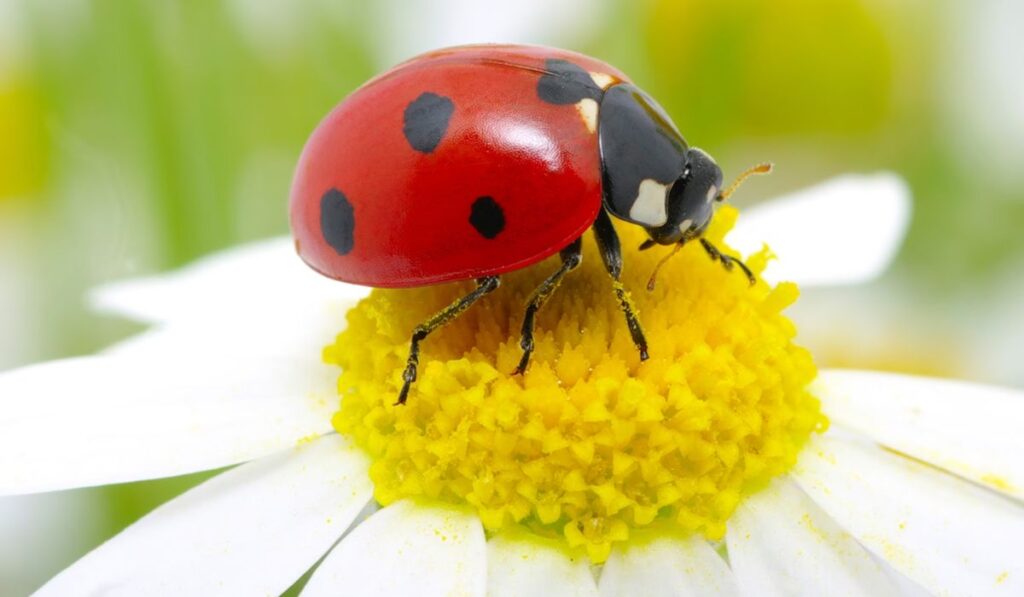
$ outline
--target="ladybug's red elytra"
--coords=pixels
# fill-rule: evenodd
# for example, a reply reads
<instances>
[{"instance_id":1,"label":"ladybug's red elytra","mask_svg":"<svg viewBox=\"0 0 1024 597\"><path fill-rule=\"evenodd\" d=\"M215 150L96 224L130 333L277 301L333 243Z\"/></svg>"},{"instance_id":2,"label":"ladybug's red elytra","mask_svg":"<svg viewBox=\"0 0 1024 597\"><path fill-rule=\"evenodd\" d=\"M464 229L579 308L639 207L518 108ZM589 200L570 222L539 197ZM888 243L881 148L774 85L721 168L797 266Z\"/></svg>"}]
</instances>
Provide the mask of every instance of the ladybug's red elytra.
<instances>
[{"instance_id":1,"label":"ladybug's red elytra","mask_svg":"<svg viewBox=\"0 0 1024 597\"><path fill-rule=\"evenodd\" d=\"M621 247L610 216L644 227L651 237L643 246L681 244L701 237L714 213L714 201L726 198L734 187L722 190L722 171L702 150L689 147L664 110L623 73L601 61L574 52L544 47L509 45L478 45L444 49L418 56L374 78L347 97L318 126L303 149L290 195L290 218L298 252L307 265L326 276L351 283L379 287L412 287L475 278L478 288L414 329L399 402L404 404L417 371L419 343L434 330L452 320L499 285L499 276L559 253L563 265L542 283L526 306L521 335L522 357L517 372L525 371L532 351L535 315L566 274L581 263L581 235L592 228L609 276L618 281L622 267ZM614 285L640 359L649 357L643 331L621 286ZM707 252L729 269L736 262L754 282L747 267L700 238Z\"/></svg>"}]
</instances>

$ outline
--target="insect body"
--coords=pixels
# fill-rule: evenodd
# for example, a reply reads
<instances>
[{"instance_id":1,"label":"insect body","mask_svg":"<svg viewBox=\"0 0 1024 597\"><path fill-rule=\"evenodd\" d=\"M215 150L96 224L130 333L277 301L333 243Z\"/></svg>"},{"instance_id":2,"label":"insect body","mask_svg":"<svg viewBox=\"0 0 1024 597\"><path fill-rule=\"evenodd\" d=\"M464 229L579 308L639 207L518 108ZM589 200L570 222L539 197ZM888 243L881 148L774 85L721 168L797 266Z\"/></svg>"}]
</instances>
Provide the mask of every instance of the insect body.
<instances>
[{"instance_id":1,"label":"insect body","mask_svg":"<svg viewBox=\"0 0 1024 597\"><path fill-rule=\"evenodd\" d=\"M700 237L712 218L715 201L724 198L721 170L705 152L688 146L664 110L618 70L598 60L567 51L533 46L481 45L440 50L417 57L369 81L338 105L313 132L299 162L290 198L291 223L300 257L316 271L338 280L377 287L409 287L476 278L478 288L414 330L399 403L404 402L416 374L420 341L500 285L499 275L531 265L559 252L563 264L536 291L525 309L521 343L524 352L517 372L526 369L532 351L534 316L565 275L581 262L581 235L592 228L609 275L617 280L622 269L621 247L610 216L645 227L653 244L676 245ZM626 320L642 360L647 358L646 339L621 287L616 287ZM705 242L708 253L728 267L735 261Z\"/></svg>"}]
</instances>

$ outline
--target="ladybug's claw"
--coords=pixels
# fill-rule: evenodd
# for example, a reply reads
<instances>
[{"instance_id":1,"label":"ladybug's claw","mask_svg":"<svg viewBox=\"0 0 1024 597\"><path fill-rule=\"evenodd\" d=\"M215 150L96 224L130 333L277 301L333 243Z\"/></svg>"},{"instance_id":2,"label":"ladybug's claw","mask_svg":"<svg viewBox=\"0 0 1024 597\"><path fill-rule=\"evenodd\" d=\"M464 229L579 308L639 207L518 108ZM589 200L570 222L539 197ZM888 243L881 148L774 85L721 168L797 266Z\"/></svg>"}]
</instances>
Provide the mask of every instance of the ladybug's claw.
<instances>
[{"instance_id":1,"label":"ladybug's claw","mask_svg":"<svg viewBox=\"0 0 1024 597\"><path fill-rule=\"evenodd\" d=\"M735 260L737 265L743 270L747 277L749 282L750 286L754 286L756 283L756 278L749 268L746 264L739 260Z\"/></svg>"},{"instance_id":2,"label":"ladybug's claw","mask_svg":"<svg viewBox=\"0 0 1024 597\"><path fill-rule=\"evenodd\" d=\"M532 320L531 322L531 328L529 331L529 337L525 336L521 339L520 345L523 353L517 367L513 373L513 375L523 375L528 366L534 347L532 336ZM525 320L524 322L524 329L525 327Z\"/></svg>"},{"instance_id":3,"label":"ladybug's claw","mask_svg":"<svg viewBox=\"0 0 1024 597\"><path fill-rule=\"evenodd\" d=\"M405 404L412 384L416 379L417 375L418 355L418 350L414 353L411 352L409 361L406 368L403 373L403 385L401 389L397 400L395 406Z\"/></svg>"},{"instance_id":4,"label":"ladybug's claw","mask_svg":"<svg viewBox=\"0 0 1024 597\"><path fill-rule=\"evenodd\" d=\"M397 401L392 406L405 405L411 385L411 382L406 381L403 385L399 394Z\"/></svg>"}]
</instances>

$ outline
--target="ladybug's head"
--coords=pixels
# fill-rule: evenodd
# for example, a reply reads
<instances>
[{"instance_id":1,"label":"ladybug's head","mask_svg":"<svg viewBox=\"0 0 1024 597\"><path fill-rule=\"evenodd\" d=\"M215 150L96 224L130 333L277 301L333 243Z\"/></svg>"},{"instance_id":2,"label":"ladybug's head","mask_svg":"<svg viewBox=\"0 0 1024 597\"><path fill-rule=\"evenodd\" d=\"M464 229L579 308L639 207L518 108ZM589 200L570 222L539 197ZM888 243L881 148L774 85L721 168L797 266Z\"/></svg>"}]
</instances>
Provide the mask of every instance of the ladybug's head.
<instances>
[{"instance_id":1,"label":"ladybug's head","mask_svg":"<svg viewBox=\"0 0 1024 597\"><path fill-rule=\"evenodd\" d=\"M599 115L599 138L602 164L604 207L612 215L645 228L651 238L643 246L680 244L702 235L712 219L716 202L726 199L747 176L768 171L770 166L763 164L746 171L728 188L722 190L723 174L716 162L702 150L689 147L663 108L652 98L640 89L630 84L621 84L609 88L602 98Z\"/></svg>"},{"instance_id":2,"label":"ladybug's head","mask_svg":"<svg viewBox=\"0 0 1024 597\"><path fill-rule=\"evenodd\" d=\"M645 227L654 243L668 245L686 241L700 236L708 226L714 213L714 203L724 198L722 192L723 174L716 162L705 152L695 147L686 151L687 162L680 176L669 188L666 198L666 210L667 220L663 225L655 227Z\"/></svg>"},{"instance_id":3,"label":"ladybug's head","mask_svg":"<svg viewBox=\"0 0 1024 597\"><path fill-rule=\"evenodd\" d=\"M646 228L651 238L640 248L648 248L656 244L668 245L684 243L702 235L712 219L715 203L727 199L750 175L770 173L773 166L769 163L758 164L743 171L728 188L722 189L723 176L721 170L711 157L701 150L694 148L687 151L690 161L683 174L671 187L667 196L667 208L668 220L662 227Z\"/></svg>"}]
</instances>

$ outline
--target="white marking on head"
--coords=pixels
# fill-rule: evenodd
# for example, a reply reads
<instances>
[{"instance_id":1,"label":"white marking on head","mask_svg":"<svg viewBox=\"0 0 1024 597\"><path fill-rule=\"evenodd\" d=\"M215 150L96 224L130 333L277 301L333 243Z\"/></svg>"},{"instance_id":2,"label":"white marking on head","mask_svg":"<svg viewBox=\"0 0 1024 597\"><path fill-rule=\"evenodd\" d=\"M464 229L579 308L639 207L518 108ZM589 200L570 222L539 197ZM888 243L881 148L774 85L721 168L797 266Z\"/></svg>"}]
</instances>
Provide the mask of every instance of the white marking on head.
<instances>
[{"instance_id":1,"label":"white marking on head","mask_svg":"<svg viewBox=\"0 0 1024 597\"><path fill-rule=\"evenodd\" d=\"M693 219L685 219L680 223L679 228L681 232L685 233L689 231L693 224Z\"/></svg>"},{"instance_id":2,"label":"white marking on head","mask_svg":"<svg viewBox=\"0 0 1024 597\"><path fill-rule=\"evenodd\" d=\"M645 179L639 184L638 194L629 212L630 219L649 227L655 227L663 225L667 222L666 203L666 193L668 185L659 183L651 179Z\"/></svg>"},{"instance_id":3,"label":"white marking on head","mask_svg":"<svg viewBox=\"0 0 1024 597\"><path fill-rule=\"evenodd\" d=\"M596 85L602 89L606 89L614 83L616 79L609 74L597 72L590 72L589 74Z\"/></svg>"},{"instance_id":4,"label":"white marking on head","mask_svg":"<svg viewBox=\"0 0 1024 597\"><path fill-rule=\"evenodd\" d=\"M718 187L715 185L711 185L707 193L706 199L707 203L712 203L717 196L718 192Z\"/></svg>"},{"instance_id":5,"label":"white marking on head","mask_svg":"<svg viewBox=\"0 0 1024 597\"><path fill-rule=\"evenodd\" d=\"M580 101L575 104L577 110L581 118L591 133L596 133L598 112L599 107L596 101L589 98L587 98Z\"/></svg>"}]
</instances>

